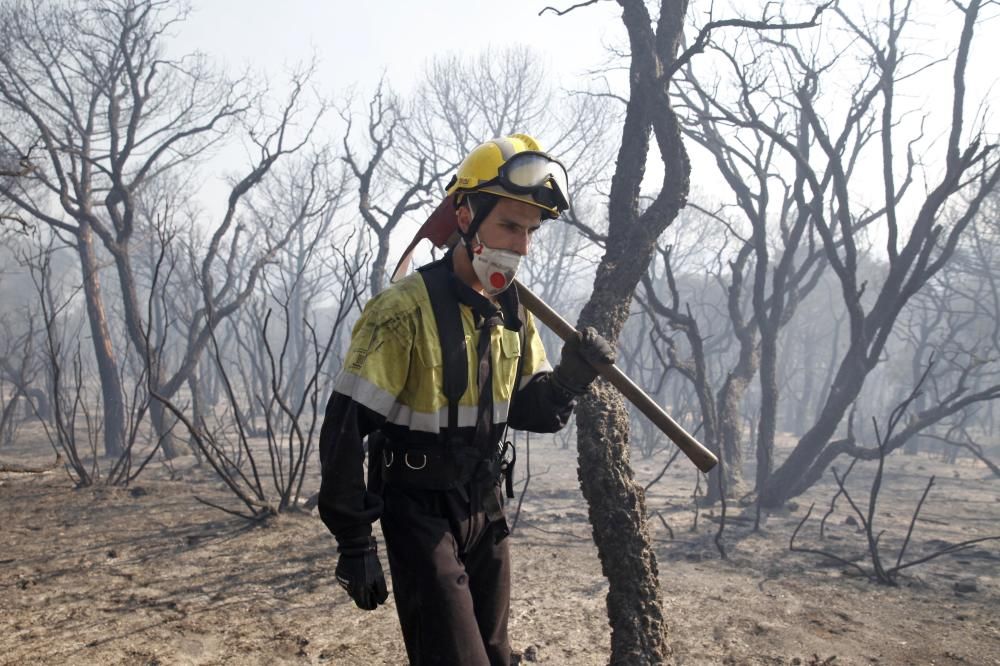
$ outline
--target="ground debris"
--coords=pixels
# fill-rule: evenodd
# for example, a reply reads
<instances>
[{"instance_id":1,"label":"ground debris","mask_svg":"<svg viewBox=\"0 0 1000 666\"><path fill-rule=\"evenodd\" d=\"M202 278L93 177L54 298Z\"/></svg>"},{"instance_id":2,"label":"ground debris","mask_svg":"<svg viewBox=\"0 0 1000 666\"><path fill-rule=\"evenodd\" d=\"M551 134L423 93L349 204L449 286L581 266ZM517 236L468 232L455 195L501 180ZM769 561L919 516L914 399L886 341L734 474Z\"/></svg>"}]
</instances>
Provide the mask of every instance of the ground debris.
<instances>
[{"instance_id":1,"label":"ground debris","mask_svg":"<svg viewBox=\"0 0 1000 666\"><path fill-rule=\"evenodd\" d=\"M978 584L976 578L968 578L962 580L956 581L953 585L955 592L960 594L973 593L978 590Z\"/></svg>"},{"instance_id":2,"label":"ground debris","mask_svg":"<svg viewBox=\"0 0 1000 666\"><path fill-rule=\"evenodd\" d=\"M407 662L393 603L370 613L357 610L335 583L336 543L317 518L296 513L252 528L194 500L194 494L224 503L226 490L197 477L174 482L152 473L133 488L100 493L74 491L65 477L14 475L0 489L6 529L0 532L0 664L67 663L87 665L166 663L309 663L380 666ZM846 575L787 550L788 537L798 520L785 509L770 516L764 533L734 522L726 529L732 561L722 562L710 544L717 526L705 520L692 532L691 475L673 469L645 496L648 508L661 511L676 532L676 540L656 539L655 550L674 659L681 665L719 664L788 666L798 654L798 664L930 663L1000 664L1000 620L996 619L997 559L964 551L959 558L940 558L920 568L920 584L883 589L846 570ZM607 621L608 585L585 519L586 507L575 478L575 453L532 438L532 462L554 471L533 481L524 505L535 525L511 535L512 566L511 639L518 648L517 662L602 666L608 663L611 631ZM929 512L935 523L920 524L915 556L937 541L946 544L966 539L969 525L989 525L1000 518L992 486L965 481ZM846 539L836 544L849 559L856 551L852 527L841 527L844 513L833 524ZM896 531L905 535L906 511L898 512ZM910 495L902 491L891 499L904 505ZM831 641L836 641L836 661L830 661ZM815 492L828 497L830 487Z\"/></svg>"}]
</instances>

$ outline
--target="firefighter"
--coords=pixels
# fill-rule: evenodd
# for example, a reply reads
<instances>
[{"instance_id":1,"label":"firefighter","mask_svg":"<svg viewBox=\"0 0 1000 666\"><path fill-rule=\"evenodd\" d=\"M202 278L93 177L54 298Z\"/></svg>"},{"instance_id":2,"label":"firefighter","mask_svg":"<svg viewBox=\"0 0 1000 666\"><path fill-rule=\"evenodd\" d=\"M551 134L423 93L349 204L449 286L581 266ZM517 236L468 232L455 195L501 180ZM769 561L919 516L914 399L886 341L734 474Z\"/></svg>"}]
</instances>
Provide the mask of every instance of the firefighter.
<instances>
[{"instance_id":1,"label":"firefighter","mask_svg":"<svg viewBox=\"0 0 1000 666\"><path fill-rule=\"evenodd\" d=\"M591 362L613 363L615 351L590 327L564 345L557 367L549 366L533 317L519 306L516 290L508 288L540 225L570 208L566 169L527 135L517 134L484 142L465 157L447 190L446 202L454 211L460 241L441 259L400 280L369 301L354 328L348 353L325 412L320 438L322 475L318 512L338 542L337 580L360 609L373 610L389 596L371 524L380 519L406 651L412 664L510 664L511 651L508 633L510 574L508 528L503 511L503 485L511 497L512 450L503 438L507 427L541 433L556 431L566 425L576 401L598 375ZM363 472L367 436L368 476Z\"/></svg>"}]
</instances>

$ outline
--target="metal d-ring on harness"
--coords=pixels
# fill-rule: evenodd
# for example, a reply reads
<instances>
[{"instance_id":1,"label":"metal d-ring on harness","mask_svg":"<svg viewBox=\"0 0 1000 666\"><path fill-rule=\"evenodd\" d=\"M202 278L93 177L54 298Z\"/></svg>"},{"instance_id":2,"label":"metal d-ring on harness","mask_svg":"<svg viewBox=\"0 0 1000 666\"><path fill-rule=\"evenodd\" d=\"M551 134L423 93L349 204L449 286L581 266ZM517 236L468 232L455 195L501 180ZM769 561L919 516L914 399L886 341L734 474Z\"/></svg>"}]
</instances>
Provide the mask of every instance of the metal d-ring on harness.
<instances>
[{"instance_id":1,"label":"metal d-ring on harness","mask_svg":"<svg viewBox=\"0 0 1000 666\"><path fill-rule=\"evenodd\" d=\"M426 454L412 454L413 456L420 455L421 457L421 461L420 465L413 465L410 461L411 452L407 452L404 456L404 462L408 468L413 470L418 471L426 467L427 463L427 458Z\"/></svg>"},{"instance_id":2,"label":"metal d-ring on harness","mask_svg":"<svg viewBox=\"0 0 1000 666\"><path fill-rule=\"evenodd\" d=\"M407 452L404 455L404 463L410 470L418 471L426 467L428 461L427 454ZM394 462L394 451L386 449L382 449L382 462L386 469L391 468ZM420 455L420 464L418 465L411 462L410 457L412 454L416 460L416 456Z\"/></svg>"}]
</instances>

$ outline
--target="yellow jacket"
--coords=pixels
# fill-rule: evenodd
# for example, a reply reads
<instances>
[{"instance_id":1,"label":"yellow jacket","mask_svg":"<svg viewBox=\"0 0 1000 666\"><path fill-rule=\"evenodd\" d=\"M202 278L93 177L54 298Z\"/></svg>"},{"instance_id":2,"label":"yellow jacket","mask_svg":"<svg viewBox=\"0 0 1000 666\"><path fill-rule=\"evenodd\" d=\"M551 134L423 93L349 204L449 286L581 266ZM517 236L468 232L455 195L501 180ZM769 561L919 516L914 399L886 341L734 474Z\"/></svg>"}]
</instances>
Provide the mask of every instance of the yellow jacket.
<instances>
[{"instance_id":1,"label":"yellow jacket","mask_svg":"<svg viewBox=\"0 0 1000 666\"><path fill-rule=\"evenodd\" d=\"M363 470L365 453L363 438L378 428L393 445L432 447L443 444L448 423L448 403L443 391L445 367L435 318L424 279L415 272L371 299L353 329L351 342L327 408L320 436L320 455L323 471L319 503L320 516L342 545L363 541L371 534L371 523L381 515L381 498L366 487ZM506 426L534 432L555 432L567 423L576 401L551 381L551 370L533 318L528 312L523 322L519 320L516 292L508 290L497 298L505 323L490 330L491 341L494 438L499 439ZM476 426L478 400L477 318L498 308L451 273L450 281L460 312L466 343L468 383L459 403L458 433L470 442ZM515 377L522 353L521 377ZM519 331L524 326L524 350Z\"/></svg>"}]
</instances>

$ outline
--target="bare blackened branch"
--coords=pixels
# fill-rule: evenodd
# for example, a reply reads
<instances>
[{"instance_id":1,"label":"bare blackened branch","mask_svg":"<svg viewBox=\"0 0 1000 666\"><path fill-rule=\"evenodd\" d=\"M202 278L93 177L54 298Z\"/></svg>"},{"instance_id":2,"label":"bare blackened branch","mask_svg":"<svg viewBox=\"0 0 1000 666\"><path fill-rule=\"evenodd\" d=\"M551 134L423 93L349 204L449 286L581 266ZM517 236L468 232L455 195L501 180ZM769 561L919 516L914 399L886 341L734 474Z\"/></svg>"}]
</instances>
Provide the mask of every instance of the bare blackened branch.
<instances>
[{"instance_id":1,"label":"bare blackened branch","mask_svg":"<svg viewBox=\"0 0 1000 666\"><path fill-rule=\"evenodd\" d=\"M953 554L967 549L979 543L991 541L1000 541L1000 536L989 536L969 540L950 545L942 549L928 555L903 564L897 567L892 570L893 574L907 568L919 565L936 558L945 555Z\"/></svg>"},{"instance_id":2,"label":"bare blackened branch","mask_svg":"<svg viewBox=\"0 0 1000 666\"><path fill-rule=\"evenodd\" d=\"M795 540L802 528L810 517L815 506L815 503L813 503L797 526L790 538L789 547L790 551L817 555L831 559L857 571L866 578L870 579L870 574L862 567L855 562L844 558L831 552L815 549L799 547L795 546Z\"/></svg>"},{"instance_id":3,"label":"bare blackened branch","mask_svg":"<svg viewBox=\"0 0 1000 666\"><path fill-rule=\"evenodd\" d=\"M935 480L935 478L932 474L917 504L909 525L906 536L900 548L895 567L886 573L892 576L894 571L898 571L910 541L914 527L918 518L920 511Z\"/></svg>"},{"instance_id":4,"label":"bare blackened branch","mask_svg":"<svg viewBox=\"0 0 1000 666\"><path fill-rule=\"evenodd\" d=\"M558 16L563 16L577 9L596 4L602 0L587 0L586 2L582 2L572 6L564 10L560 10L550 6L543 8L538 14L539 16L543 15L546 11L550 11L554 13Z\"/></svg>"},{"instance_id":5,"label":"bare blackened branch","mask_svg":"<svg viewBox=\"0 0 1000 666\"><path fill-rule=\"evenodd\" d=\"M651 487L659 481L677 458L681 450L676 448L673 454L657 475L648 483L644 487L644 492L648 492ZM693 436L697 436L697 430L694 430Z\"/></svg>"},{"instance_id":6,"label":"bare blackened branch","mask_svg":"<svg viewBox=\"0 0 1000 666\"><path fill-rule=\"evenodd\" d=\"M820 521L820 539L824 538L826 522L830 516L834 513L836 506L836 501L843 492L842 488L838 487L838 490L831 499L829 508L827 512ZM857 462L858 458L854 458L851 462L844 474L843 479L845 482Z\"/></svg>"},{"instance_id":7,"label":"bare blackened branch","mask_svg":"<svg viewBox=\"0 0 1000 666\"><path fill-rule=\"evenodd\" d=\"M1000 465L987 458L984 452L982 446L971 439L967 432L963 432L963 439L959 440L939 436L932 433L927 433L923 436L942 442L951 446L955 446L963 448L969 451L976 458L985 464L995 476L1000 477Z\"/></svg>"},{"instance_id":8,"label":"bare blackened branch","mask_svg":"<svg viewBox=\"0 0 1000 666\"><path fill-rule=\"evenodd\" d=\"M817 6L812 17L806 21L791 23L773 23L766 19L757 21L744 19L726 19L710 21L701 28L692 45L679 55L665 72L664 77L668 79L688 63L696 54L703 53L713 30L731 27L745 28L757 31L784 31L817 27L820 15L833 4L833 0L831 0L821 5Z\"/></svg>"}]
</instances>

